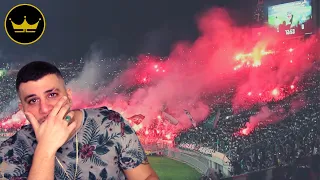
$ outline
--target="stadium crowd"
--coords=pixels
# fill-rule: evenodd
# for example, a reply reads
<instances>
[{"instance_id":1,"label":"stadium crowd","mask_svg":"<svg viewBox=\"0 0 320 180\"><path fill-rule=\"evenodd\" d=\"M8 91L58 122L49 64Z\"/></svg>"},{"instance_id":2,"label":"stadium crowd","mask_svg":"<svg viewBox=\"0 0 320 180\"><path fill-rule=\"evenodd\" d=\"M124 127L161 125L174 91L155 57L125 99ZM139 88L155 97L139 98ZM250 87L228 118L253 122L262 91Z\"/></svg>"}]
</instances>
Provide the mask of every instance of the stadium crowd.
<instances>
[{"instance_id":1,"label":"stadium crowd","mask_svg":"<svg viewBox=\"0 0 320 180\"><path fill-rule=\"evenodd\" d=\"M0 98L1 102L0 107L1 110L5 108L16 95L16 92L14 91L15 87L15 77L11 76L2 76L4 77L0 77L1 88L0 89Z\"/></svg>"},{"instance_id":2,"label":"stadium crowd","mask_svg":"<svg viewBox=\"0 0 320 180\"><path fill-rule=\"evenodd\" d=\"M281 113L288 114L280 122L263 125L264 122L260 122L258 126L250 133L246 135L240 133L252 115L259 113L261 107L252 108L248 110L244 110L237 114L233 114L232 105L230 104L220 109L220 116L216 126L208 125L206 121L198 126L178 135L175 140L175 144L188 143L192 143L211 148L227 155L231 162L233 169L230 173L234 175L254 171L265 169L276 166L285 166L294 163L296 159L314 154L320 153L320 124L319 120L320 116L320 71L320 64L315 64L315 72L310 73L305 75L304 79L299 85L302 90L280 101L266 103L264 106L271 110L276 114ZM8 75L0 78L1 85L0 92L0 98L1 102L0 107L1 111L5 112L8 107L16 97L15 86L15 75ZM83 67L83 63L70 62L69 64L62 63L56 65L62 70L67 82L76 77ZM296 109L291 109L291 104L296 98L303 106Z\"/></svg>"},{"instance_id":3,"label":"stadium crowd","mask_svg":"<svg viewBox=\"0 0 320 180\"><path fill-rule=\"evenodd\" d=\"M305 75L304 80L299 85L303 90L280 101L274 101L264 105L276 115L288 114L282 120L277 122L266 125L261 120L251 133L244 135L242 130L252 115L259 113L259 108L253 108L234 115L230 106L220 110L221 114L218 123L216 127L210 126L205 121L197 127L181 133L176 139L176 144L187 143L196 144L210 148L223 153L230 159L233 169L230 173L234 175L280 166L285 166L297 163L298 159L316 154L319 154L320 142L320 86L320 79L319 64L315 64L314 71ZM296 98L301 105L298 109L290 107ZM303 93L303 98L300 97Z\"/></svg>"}]
</instances>

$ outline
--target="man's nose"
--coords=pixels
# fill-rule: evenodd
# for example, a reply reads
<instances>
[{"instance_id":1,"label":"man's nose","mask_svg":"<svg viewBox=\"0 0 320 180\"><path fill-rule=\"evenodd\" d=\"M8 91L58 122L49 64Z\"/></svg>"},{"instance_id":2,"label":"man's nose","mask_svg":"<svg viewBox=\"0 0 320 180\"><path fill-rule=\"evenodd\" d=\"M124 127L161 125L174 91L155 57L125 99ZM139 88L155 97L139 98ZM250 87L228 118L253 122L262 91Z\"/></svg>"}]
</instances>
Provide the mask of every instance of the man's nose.
<instances>
[{"instance_id":1,"label":"man's nose","mask_svg":"<svg viewBox=\"0 0 320 180\"><path fill-rule=\"evenodd\" d=\"M53 107L54 106L49 103L45 101L42 101L40 104L40 113L42 114L46 114L50 113L53 108Z\"/></svg>"}]
</instances>

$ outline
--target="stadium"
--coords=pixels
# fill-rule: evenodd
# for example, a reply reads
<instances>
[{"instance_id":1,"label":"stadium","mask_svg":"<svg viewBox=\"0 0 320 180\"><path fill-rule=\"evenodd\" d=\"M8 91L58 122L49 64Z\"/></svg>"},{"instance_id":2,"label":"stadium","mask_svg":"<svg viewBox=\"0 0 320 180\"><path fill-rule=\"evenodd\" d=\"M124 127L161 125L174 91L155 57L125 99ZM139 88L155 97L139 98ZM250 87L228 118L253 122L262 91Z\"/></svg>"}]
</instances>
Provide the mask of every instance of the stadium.
<instances>
[{"instance_id":1,"label":"stadium","mask_svg":"<svg viewBox=\"0 0 320 180\"><path fill-rule=\"evenodd\" d=\"M128 58L129 64L122 65L119 58L106 58L93 55L84 59L71 61L67 63L56 63L67 82L67 86L73 90L74 108L84 108L105 106L120 113L131 125L138 135L151 164L161 179L167 180L230 179L242 180L257 179L265 180L316 179L320 177L320 47L318 28L320 24L320 1L303 0L283 3L258 1L255 17L262 24L249 28L238 28L232 26L227 13L219 11L206 13L200 22L203 33L192 45L182 43L177 45L168 57L157 57L149 54ZM15 90L15 77L20 65L12 64L0 65L0 97L1 141L4 141L28 122L22 112L18 110L18 102ZM211 20L226 30L222 33L218 28L208 27ZM109 66L119 63L122 68L113 69ZM261 19L263 11L268 15Z\"/></svg>"}]
</instances>

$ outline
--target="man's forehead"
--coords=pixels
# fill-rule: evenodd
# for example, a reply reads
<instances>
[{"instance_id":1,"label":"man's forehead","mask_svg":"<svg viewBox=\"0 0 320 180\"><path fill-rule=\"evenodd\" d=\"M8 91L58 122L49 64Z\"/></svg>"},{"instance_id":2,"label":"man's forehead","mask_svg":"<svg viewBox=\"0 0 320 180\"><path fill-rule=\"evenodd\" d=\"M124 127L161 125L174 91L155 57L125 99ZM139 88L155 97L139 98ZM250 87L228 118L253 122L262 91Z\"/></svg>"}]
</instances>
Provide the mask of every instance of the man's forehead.
<instances>
[{"instance_id":1,"label":"man's forehead","mask_svg":"<svg viewBox=\"0 0 320 180\"><path fill-rule=\"evenodd\" d=\"M31 81L24 83L21 84L19 88L19 94L23 96L27 96L31 94L35 94L38 95L50 92L57 91L62 91L64 88L64 82L62 81L57 80L51 81L42 81L38 80L40 81Z\"/></svg>"},{"instance_id":2,"label":"man's forehead","mask_svg":"<svg viewBox=\"0 0 320 180\"><path fill-rule=\"evenodd\" d=\"M23 90L23 88L31 88L51 86L56 85L54 86L59 86L60 84L64 84L64 80L53 74L51 75L47 75L37 80L31 80L27 82L25 82L20 84L20 89Z\"/></svg>"},{"instance_id":3,"label":"man's forehead","mask_svg":"<svg viewBox=\"0 0 320 180\"><path fill-rule=\"evenodd\" d=\"M24 90L26 91L23 91L22 95L24 96L37 95L45 94L55 92L61 92L61 88L52 86L51 87L44 89L36 89L28 91Z\"/></svg>"}]
</instances>

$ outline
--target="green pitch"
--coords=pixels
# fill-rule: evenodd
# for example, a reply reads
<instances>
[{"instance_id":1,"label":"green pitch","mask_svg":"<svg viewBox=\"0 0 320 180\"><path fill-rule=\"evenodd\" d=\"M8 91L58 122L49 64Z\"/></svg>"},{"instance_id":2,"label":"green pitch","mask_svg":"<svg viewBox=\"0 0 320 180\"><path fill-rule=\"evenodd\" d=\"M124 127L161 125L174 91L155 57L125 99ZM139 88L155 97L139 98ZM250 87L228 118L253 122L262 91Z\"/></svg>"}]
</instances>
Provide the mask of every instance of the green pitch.
<instances>
[{"instance_id":1,"label":"green pitch","mask_svg":"<svg viewBox=\"0 0 320 180\"><path fill-rule=\"evenodd\" d=\"M201 174L191 167L183 163L164 157L147 156L151 165L158 175L160 179L161 180L199 180L201 176Z\"/></svg>"}]
</instances>

